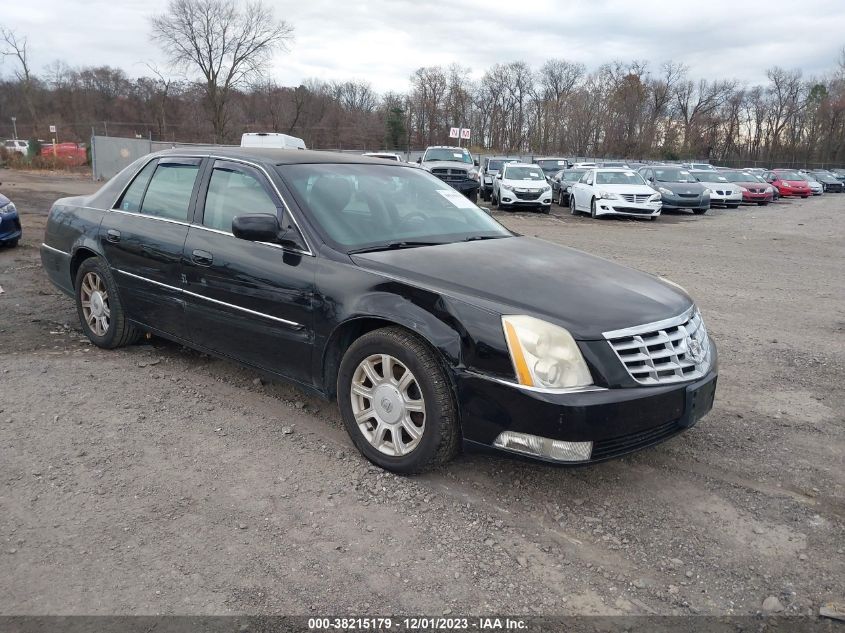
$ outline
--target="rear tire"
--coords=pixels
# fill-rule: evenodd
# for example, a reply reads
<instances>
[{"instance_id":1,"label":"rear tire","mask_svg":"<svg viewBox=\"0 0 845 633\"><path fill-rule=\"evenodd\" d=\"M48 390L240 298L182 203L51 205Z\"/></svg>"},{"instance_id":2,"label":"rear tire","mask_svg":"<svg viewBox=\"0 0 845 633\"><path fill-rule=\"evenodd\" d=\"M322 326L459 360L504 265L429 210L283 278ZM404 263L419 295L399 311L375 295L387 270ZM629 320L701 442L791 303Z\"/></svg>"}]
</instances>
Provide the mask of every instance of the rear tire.
<instances>
[{"instance_id":1,"label":"rear tire","mask_svg":"<svg viewBox=\"0 0 845 633\"><path fill-rule=\"evenodd\" d=\"M731 209L735 209L739 208L740 204L731 204L726 206Z\"/></svg>"},{"instance_id":2,"label":"rear tire","mask_svg":"<svg viewBox=\"0 0 845 633\"><path fill-rule=\"evenodd\" d=\"M10 240L2 243L1 245L9 248L13 248L17 246L18 246L20 237L12 240Z\"/></svg>"},{"instance_id":3,"label":"rear tire","mask_svg":"<svg viewBox=\"0 0 845 633\"><path fill-rule=\"evenodd\" d=\"M345 427L355 445L367 459L384 469L403 474L418 472L448 461L458 453L460 437L456 404L447 375L437 354L424 339L400 327L389 327L373 331L357 339L346 352L341 362L337 384L338 403ZM415 437L412 433L422 433Z\"/></svg>"},{"instance_id":4,"label":"rear tire","mask_svg":"<svg viewBox=\"0 0 845 633\"><path fill-rule=\"evenodd\" d=\"M478 192L476 191L469 195L468 197L470 201L477 204L478 200Z\"/></svg>"},{"instance_id":5,"label":"rear tire","mask_svg":"<svg viewBox=\"0 0 845 633\"><path fill-rule=\"evenodd\" d=\"M706 214L709 209L693 209L694 214L697 215L702 215Z\"/></svg>"},{"instance_id":6,"label":"rear tire","mask_svg":"<svg viewBox=\"0 0 845 633\"><path fill-rule=\"evenodd\" d=\"M141 332L127 320L118 292L117 286L107 264L99 258L92 257L83 261L78 270L75 281L75 296L78 316L83 331L92 343L102 348L111 349L132 344L139 339Z\"/></svg>"},{"instance_id":7,"label":"rear tire","mask_svg":"<svg viewBox=\"0 0 845 633\"><path fill-rule=\"evenodd\" d=\"M769 202L767 201L761 201L757 203L759 207L760 206L765 206L769 204Z\"/></svg>"},{"instance_id":8,"label":"rear tire","mask_svg":"<svg viewBox=\"0 0 845 633\"><path fill-rule=\"evenodd\" d=\"M570 194L569 203L570 201L570 211L571 215L576 216L578 213L576 205L575 198L573 194Z\"/></svg>"}]
</instances>

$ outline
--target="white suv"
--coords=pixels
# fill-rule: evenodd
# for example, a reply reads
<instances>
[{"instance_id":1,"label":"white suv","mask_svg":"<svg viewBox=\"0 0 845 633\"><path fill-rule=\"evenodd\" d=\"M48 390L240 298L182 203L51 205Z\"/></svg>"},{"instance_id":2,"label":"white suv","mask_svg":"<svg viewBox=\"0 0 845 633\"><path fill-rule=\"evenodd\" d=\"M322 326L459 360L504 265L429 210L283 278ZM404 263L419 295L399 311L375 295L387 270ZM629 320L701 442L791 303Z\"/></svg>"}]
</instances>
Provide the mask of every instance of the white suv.
<instances>
[{"instance_id":1,"label":"white suv","mask_svg":"<svg viewBox=\"0 0 845 633\"><path fill-rule=\"evenodd\" d=\"M552 188L548 183L544 173L539 166L531 164L513 162L504 165L493 181L492 204L500 209L511 209L517 207L530 207L537 208L547 215L550 211L552 199Z\"/></svg>"},{"instance_id":2,"label":"white suv","mask_svg":"<svg viewBox=\"0 0 845 633\"><path fill-rule=\"evenodd\" d=\"M7 139L4 144L5 149L9 152L16 152L21 154L25 156L28 152L29 146L29 142L25 140L15 139Z\"/></svg>"}]
</instances>

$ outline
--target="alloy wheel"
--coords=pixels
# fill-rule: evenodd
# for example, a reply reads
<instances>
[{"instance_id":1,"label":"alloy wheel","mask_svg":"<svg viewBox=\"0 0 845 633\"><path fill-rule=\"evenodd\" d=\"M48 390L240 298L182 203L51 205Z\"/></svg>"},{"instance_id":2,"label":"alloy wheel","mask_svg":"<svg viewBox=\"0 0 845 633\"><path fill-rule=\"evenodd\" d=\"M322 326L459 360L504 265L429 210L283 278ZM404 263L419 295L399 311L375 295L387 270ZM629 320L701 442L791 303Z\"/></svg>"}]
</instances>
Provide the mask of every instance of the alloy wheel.
<instances>
[{"instance_id":1,"label":"alloy wheel","mask_svg":"<svg viewBox=\"0 0 845 633\"><path fill-rule=\"evenodd\" d=\"M394 456L404 456L417 448L425 430L426 415L424 398L418 382L407 366L393 356L386 354L370 355L360 362L353 374L350 393L352 409L355 420L362 434L372 446L385 455Z\"/></svg>"},{"instance_id":2,"label":"alloy wheel","mask_svg":"<svg viewBox=\"0 0 845 633\"><path fill-rule=\"evenodd\" d=\"M80 298L84 320L95 336L105 336L109 329L111 313L109 303L109 298L106 285L102 278L95 272L89 272L83 277L80 289Z\"/></svg>"}]
</instances>

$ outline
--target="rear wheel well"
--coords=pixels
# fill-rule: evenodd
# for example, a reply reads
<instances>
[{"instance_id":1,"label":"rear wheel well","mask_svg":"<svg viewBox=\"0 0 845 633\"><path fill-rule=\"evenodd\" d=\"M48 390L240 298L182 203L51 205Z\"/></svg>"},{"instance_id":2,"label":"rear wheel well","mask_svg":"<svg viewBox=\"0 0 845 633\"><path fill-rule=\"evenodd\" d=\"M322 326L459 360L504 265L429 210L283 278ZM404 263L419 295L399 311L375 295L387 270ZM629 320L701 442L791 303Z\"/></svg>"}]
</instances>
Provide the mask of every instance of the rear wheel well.
<instances>
[{"instance_id":1,"label":"rear wheel well","mask_svg":"<svg viewBox=\"0 0 845 633\"><path fill-rule=\"evenodd\" d=\"M71 287L75 289L75 282L77 273L83 261L89 258L97 256L97 253L87 248L79 248L74 254L70 263L70 275Z\"/></svg>"}]
</instances>

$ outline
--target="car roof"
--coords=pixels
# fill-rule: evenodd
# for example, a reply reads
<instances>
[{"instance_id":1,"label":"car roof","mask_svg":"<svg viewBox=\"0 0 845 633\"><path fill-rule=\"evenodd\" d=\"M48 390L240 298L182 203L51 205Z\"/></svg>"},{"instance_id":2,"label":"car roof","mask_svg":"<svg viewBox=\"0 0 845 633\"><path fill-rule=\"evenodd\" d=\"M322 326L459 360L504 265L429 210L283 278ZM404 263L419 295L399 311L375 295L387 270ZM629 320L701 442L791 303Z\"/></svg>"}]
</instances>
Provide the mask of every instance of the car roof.
<instances>
[{"instance_id":1,"label":"car roof","mask_svg":"<svg viewBox=\"0 0 845 633\"><path fill-rule=\"evenodd\" d=\"M196 146L176 148L165 150L155 153L156 156L211 156L224 159L228 158L244 160L270 165L313 164L354 163L385 165L383 160L355 154L309 150L266 148L247 148L232 146Z\"/></svg>"},{"instance_id":2,"label":"car roof","mask_svg":"<svg viewBox=\"0 0 845 633\"><path fill-rule=\"evenodd\" d=\"M515 166L520 167L535 167L537 166L532 163L528 163L515 161L507 164L506 166L513 167Z\"/></svg>"},{"instance_id":3,"label":"car roof","mask_svg":"<svg viewBox=\"0 0 845 633\"><path fill-rule=\"evenodd\" d=\"M602 167L598 167L582 168L584 171L595 170L593 171L626 173L630 172L637 171L631 168L619 167Z\"/></svg>"}]
</instances>

